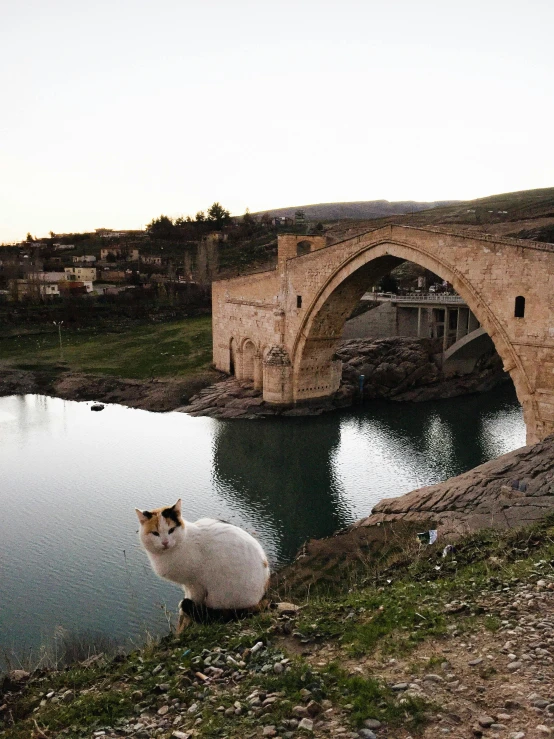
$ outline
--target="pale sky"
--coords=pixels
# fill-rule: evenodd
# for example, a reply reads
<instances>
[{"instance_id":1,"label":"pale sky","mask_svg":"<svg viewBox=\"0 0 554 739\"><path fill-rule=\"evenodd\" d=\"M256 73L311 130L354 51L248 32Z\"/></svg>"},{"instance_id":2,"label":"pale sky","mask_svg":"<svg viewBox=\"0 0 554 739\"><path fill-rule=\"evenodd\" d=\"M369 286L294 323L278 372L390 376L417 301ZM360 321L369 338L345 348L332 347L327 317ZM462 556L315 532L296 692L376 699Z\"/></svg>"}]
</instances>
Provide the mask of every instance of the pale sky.
<instances>
[{"instance_id":1,"label":"pale sky","mask_svg":"<svg viewBox=\"0 0 554 739\"><path fill-rule=\"evenodd\" d=\"M402 200L468 199L496 193L554 185L554 3L550 0L418 0L113 0L0 0L0 242L23 238L28 231L36 235L103 228L140 228L160 213L192 215L218 200L234 214L309 203L375 199Z\"/></svg>"}]
</instances>

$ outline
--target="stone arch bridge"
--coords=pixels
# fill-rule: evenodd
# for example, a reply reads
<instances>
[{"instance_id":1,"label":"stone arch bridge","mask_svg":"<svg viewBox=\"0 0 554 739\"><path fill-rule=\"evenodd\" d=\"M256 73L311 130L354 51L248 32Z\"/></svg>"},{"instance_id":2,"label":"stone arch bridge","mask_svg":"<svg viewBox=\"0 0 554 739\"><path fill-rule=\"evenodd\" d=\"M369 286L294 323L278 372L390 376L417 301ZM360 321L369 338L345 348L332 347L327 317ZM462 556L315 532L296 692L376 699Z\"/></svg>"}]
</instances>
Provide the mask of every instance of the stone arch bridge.
<instances>
[{"instance_id":1,"label":"stone arch bridge","mask_svg":"<svg viewBox=\"0 0 554 739\"><path fill-rule=\"evenodd\" d=\"M277 266L274 270L213 282L213 352L216 368L254 382L268 403L293 404L330 395L338 389L341 377L341 363L334 356L344 323L368 287L405 260L424 266L452 284L490 337L513 380L524 414L529 444L554 432L554 245L443 230L390 225L327 246L325 236L279 236Z\"/></svg>"}]
</instances>

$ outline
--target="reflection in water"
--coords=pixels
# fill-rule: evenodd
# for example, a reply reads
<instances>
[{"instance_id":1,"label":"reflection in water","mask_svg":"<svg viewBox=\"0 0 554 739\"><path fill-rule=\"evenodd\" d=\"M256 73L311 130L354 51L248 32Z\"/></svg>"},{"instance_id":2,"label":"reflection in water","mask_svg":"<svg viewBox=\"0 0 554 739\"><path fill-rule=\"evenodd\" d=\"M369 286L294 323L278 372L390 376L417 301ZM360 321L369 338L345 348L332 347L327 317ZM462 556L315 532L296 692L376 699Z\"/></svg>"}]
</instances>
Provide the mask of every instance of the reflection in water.
<instances>
[{"instance_id":1,"label":"reflection in water","mask_svg":"<svg viewBox=\"0 0 554 739\"><path fill-rule=\"evenodd\" d=\"M289 561L307 536L320 536L342 527L350 520L341 485L330 462L333 452L340 442L339 424L326 422L321 419L291 419L284 422L274 419L262 424L240 421L219 426L214 439L214 481L220 493L242 510L253 511L272 528L278 541L272 541L279 561Z\"/></svg>"},{"instance_id":2,"label":"reflection in water","mask_svg":"<svg viewBox=\"0 0 554 739\"><path fill-rule=\"evenodd\" d=\"M121 640L144 633L144 628L157 632L167 629L160 603L174 609L180 597L177 587L156 578L138 544L134 508L171 504L181 496L186 519L215 516L256 532L275 566L289 560L307 538L325 536L368 512L378 501L452 476L525 443L522 416L511 385L484 395L416 405L375 402L352 410L313 418L287 418L250 421L217 421L178 413L154 414L109 404L101 414L90 413L90 404L36 396L0 398L0 509L0 650L35 646L58 626L104 631ZM18 525L24 510L25 527Z\"/></svg>"}]
</instances>

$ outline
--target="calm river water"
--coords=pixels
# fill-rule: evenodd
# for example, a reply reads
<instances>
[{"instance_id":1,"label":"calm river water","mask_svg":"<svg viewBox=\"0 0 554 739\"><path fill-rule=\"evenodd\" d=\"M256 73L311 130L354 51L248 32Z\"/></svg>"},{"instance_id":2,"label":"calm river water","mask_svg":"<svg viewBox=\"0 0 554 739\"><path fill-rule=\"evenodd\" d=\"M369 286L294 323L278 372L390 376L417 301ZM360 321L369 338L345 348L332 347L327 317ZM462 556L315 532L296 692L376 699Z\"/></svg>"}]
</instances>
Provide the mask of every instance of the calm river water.
<instances>
[{"instance_id":1,"label":"calm river water","mask_svg":"<svg viewBox=\"0 0 554 739\"><path fill-rule=\"evenodd\" d=\"M414 405L374 402L354 410L311 418L226 421L192 417L179 413L157 414L110 405L101 413L90 412L90 404L32 395L0 398L0 650L22 654L52 637L56 627L108 633L120 641L167 629L162 605L174 610L181 596L177 588L156 578L138 544L135 507L147 508L173 503L181 496L185 517L191 520L204 516L221 517L258 534L274 566L289 561L307 537L322 537L369 513L372 506L384 497L397 496L419 486L437 482L525 444L525 430L521 411L511 384L484 395Z\"/></svg>"}]
</instances>

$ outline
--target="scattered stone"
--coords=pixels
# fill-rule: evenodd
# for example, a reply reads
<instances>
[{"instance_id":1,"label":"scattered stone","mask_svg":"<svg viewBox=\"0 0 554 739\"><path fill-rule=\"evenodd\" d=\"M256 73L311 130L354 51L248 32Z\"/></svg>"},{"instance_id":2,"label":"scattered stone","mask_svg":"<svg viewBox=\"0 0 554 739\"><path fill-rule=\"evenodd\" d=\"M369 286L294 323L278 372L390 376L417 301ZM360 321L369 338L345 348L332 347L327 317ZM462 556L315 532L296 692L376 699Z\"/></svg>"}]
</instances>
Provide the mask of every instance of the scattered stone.
<instances>
[{"instance_id":1,"label":"scattered stone","mask_svg":"<svg viewBox=\"0 0 554 739\"><path fill-rule=\"evenodd\" d=\"M507 666L507 669L512 672L514 672L518 670L522 667L522 662L520 661L512 661L514 662L510 662Z\"/></svg>"},{"instance_id":2,"label":"scattered stone","mask_svg":"<svg viewBox=\"0 0 554 739\"><path fill-rule=\"evenodd\" d=\"M495 723L495 719L487 715L483 715L478 718L478 723L481 727L486 728L492 727L490 726Z\"/></svg>"},{"instance_id":3,"label":"scattered stone","mask_svg":"<svg viewBox=\"0 0 554 739\"><path fill-rule=\"evenodd\" d=\"M367 728L363 728L358 731L358 736L362 739L377 739L377 735L371 730Z\"/></svg>"},{"instance_id":4,"label":"scattered stone","mask_svg":"<svg viewBox=\"0 0 554 739\"><path fill-rule=\"evenodd\" d=\"M381 722L375 719L370 718L363 721L365 727L372 730L374 729L378 729L382 726Z\"/></svg>"},{"instance_id":5,"label":"scattered stone","mask_svg":"<svg viewBox=\"0 0 554 739\"><path fill-rule=\"evenodd\" d=\"M298 727L298 729L304 729L304 730L312 732L313 730L313 720L312 720L308 718L304 718L299 722Z\"/></svg>"},{"instance_id":6,"label":"scattered stone","mask_svg":"<svg viewBox=\"0 0 554 739\"><path fill-rule=\"evenodd\" d=\"M469 661L469 666L476 666L482 663L483 661L483 659L482 658L479 658Z\"/></svg>"},{"instance_id":7,"label":"scattered stone","mask_svg":"<svg viewBox=\"0 0 554 739\"><path fill-rule=\"evenodd\" d=\"M276 609L279 614L284 615L293 615L300 611L301 607L289 602L280 602L276 604Z\"/></svg>"},{"instance_id":8,"label":"scattered stone","mask_svg":"<svg viewBox=\"0 0 554 739\"><path fill-rule=\"evenodd\" d=\"M314 700L310 700L306 707L307 712L312 718L322 713L323 709L320 703Z\"/></svg>"},{"instance_id":9,"label":"scattered stone","mask_svg":"<svg viewBox=\"0 0 554 739\"><path fill-rule=\"evenodd\" d=\"M444 678L439 675L435 674L428 674L424 676L424 680L433 682L440 683L444 682Z\"/></svg>"},{"instance_id":10,"label":"scattered stone","mask_svg":"<svg viewBox=\"0 0 554 739\"><path fill-rule=\"evenodd\" d=\"M10 672L8 676L12 681L16 682L20 682L29 678L30 677L30 673L22 669L15 669Z\"/></svg>"},{"instance_id":11,"label":"scattered stone","mask_svg":"<svg viewBox=\"0 0 554 739\"><path fill-rule=\"evenodd\" d=\"M405 682L401 682L391 686L392 691L403 691L408 689L409 685Z\"/></svg>"},{"instance_id":12,"label":"scattered stone","mask_svg":"<svg viewBox=\"0 0 554 739\"><path fill-rule=\"evenodd\" d=\"M169 706L168 705L164 705L158 709L157 713L161 716L163 716L167 714L169 710Z\"/></svg>"}]
</instances>

